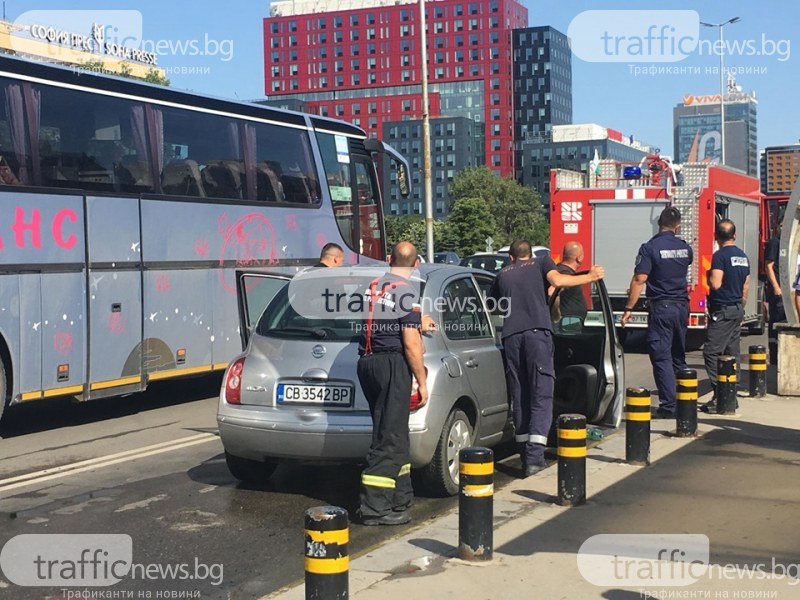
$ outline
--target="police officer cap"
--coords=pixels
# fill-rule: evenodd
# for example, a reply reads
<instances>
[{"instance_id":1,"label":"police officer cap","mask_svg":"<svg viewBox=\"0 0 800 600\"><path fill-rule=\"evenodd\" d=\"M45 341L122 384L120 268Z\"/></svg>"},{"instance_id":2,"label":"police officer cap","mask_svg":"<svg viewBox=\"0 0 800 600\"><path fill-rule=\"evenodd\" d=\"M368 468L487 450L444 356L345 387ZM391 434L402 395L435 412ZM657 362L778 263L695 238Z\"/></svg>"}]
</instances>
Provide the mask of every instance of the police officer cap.
<instances>
[{"instance_id":1,"label":"police officer cap","mask_svg":"<svg viewBox=\"0 0 800 600\"><path fill-rule=\"evenodd\" d=\"M681 213L677 208L673 207L666 207L662 212L659 218L658 222L659 226L673 226L678 224L681 220Z\"/></svg>"}]
</instances>

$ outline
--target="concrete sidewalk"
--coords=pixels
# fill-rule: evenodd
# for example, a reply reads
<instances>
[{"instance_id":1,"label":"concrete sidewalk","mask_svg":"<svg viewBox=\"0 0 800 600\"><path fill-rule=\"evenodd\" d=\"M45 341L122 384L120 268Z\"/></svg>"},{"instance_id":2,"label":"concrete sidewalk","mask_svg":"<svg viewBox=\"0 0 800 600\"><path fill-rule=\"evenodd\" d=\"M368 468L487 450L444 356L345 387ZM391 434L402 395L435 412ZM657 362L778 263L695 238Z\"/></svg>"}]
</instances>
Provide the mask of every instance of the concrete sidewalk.
<instances>
[{"instance_id":1,"label":"concrete sidewalk","mask_svg":"<svg viewBox=\"0 0 800 600\"><path fill-rule=\"evenodd\" d=\"M635 467L624 464L625 446L624 427L589 451L587 462L588 502L582 507L564 508L555 504L557 469L555 465L532 478L516 480L497 492L494 498L494 559L487 563L466 563L454 558L458 541L458 516L456 510L350 561L350 597L366 600L449 598L476 600L515 598L586 598L627 599L652 597L675 598L800 598L800 537L792 530L800 520L800 399L770 395L762 399L740 398L739 412L735 417L699 414L699 438L683 439L672 437L674 421L653 420L651 431L651 466ZM711 567L695 584L676 588L646 579L653 573L639 571L646 581L632 584L622 573L612 574L614 586L596 586L584 579L578 567L578 549L592 535L607 534L705 534L710 540ZM272 593L269 599L296 600L304 598L304 586Z\"/></svg>"}]
</instances>

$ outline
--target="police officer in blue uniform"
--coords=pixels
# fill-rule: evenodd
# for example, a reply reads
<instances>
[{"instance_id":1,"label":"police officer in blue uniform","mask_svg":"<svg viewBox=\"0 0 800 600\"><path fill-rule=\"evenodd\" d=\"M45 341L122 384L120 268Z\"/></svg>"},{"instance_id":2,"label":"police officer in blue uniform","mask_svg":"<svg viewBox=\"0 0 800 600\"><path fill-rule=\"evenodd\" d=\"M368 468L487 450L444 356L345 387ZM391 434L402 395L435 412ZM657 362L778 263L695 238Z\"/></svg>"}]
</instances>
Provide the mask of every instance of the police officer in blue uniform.
<instances>
[{"instance_id":1,"label":"police officer in blue uniform","mask_svg":"<svg viewBox=\"0 0 800 600\"><path fill-rule=\"evenodd\" d=\"M525 477L531 476L546 467L544 453L552 420L555 375L554 371L552 325L547 302L548 287L571 287L587 284L602 278L604 274L603 268L594 264L587 274L573 275L559 273L549 254L539 258L533 256L530 243L520 239L510 246L511 264L502 269L494 281L490 293L497 306L507 306L509 310L504 316L502 335L505 357L505 374L515 430L515 439L521 446L520 453Z\"/></svg>"},{"instance_id":2,"label":"police officer in blue uniform","mask_svg":"<svg viewBox=\"0 0 800 600\"><path fill-rule=\"evenodd\" d=\"M706 370L714 393L713 399L700 409L709 412L714 412L716 408L717 363L719 356L723 354L736 357L737 364L740 356L740 337L741 323L744 317L744 308L749 288L750 263L746 254L735 245L736 235L735 225L731 220L725 219L716 224L715 237L720 249L713 254L708 279L710 292L708 300L709 323L703 353Z\"/></svg>"},{"instance_id":3,"label":"police officer in blue uniform","mask_svg":"<svg viewBox=\"0 0 800 600\"><path fill-rule=\"evenodd\" d=\"M408 510L413 498L410 457L409 422L412 375L418 381L419 407L427 403L428 394L423 355L424 349L420 332L422 327L419 288L409 281L415 267L419 264L416 248L409 242L399 242L391 251L389 273L371 283L368 292L368 317L360 345L357 372L360 384L368 402L373 423L372 441L361 478L360 517L363 525L402 525L412 519Z\"/></svg>"},{"instance_id":4,"label":"police officer in blue uniform","mask_svg":"<svg viewBox=\"0 0 800 600\"><path fill-rule=\"evenodd\" d=\"M645 286L650 308L646 338L655 381L659 395L659 406L656 412L656 418L674 418L676 407L676 372L686 367L685 356L685 346L689 312L688 307L687 275L689 265L694 261L691 246L676 236L680 227L681 215L677 208L669 207L662 211L658 221L659 233L641 246L637 257L624 314L621 321L623 327L627 324Z\"/></svg>"}]
</instances>

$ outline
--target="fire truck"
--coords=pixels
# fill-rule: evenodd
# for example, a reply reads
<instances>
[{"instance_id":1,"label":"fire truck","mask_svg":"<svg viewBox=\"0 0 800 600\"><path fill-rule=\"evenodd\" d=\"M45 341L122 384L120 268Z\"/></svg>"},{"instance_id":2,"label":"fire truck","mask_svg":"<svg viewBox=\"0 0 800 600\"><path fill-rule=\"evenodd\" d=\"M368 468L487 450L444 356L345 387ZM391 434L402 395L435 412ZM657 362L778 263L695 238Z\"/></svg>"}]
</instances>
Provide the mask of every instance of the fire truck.
<instances>
[{"instance_id":1,"label":"fire truck","mask_svg":"<svg viewBox=\"0 0 800 600\"><path fill-rule=\"evenodd\" d=\"M657 219L664 208L672 206L680 210L682 219L679 236L691 245L695 257L688 274L690 308L688 346L699 347L704 339L707 322L706 302L709 291L707 272L710 268L712 255L717 248L714 237L715 223L726 218L733 220L737 229L737 244L751 259L751 283L745 307L745 325L755 330L762 330L764 321L757 267L765 234L760 226L763 206L759 180L736 170L714 164L702 163L673 164L669 158L649 154L636 166L607 160L593 161L589 174L561 169L551 170L550 243L556 263L566 241L579 241L583 244L586 264L599 264L605 268L605 284L611 297L615 320L619 323L626 303L636 255L640 246L658 232ZM647 328L648 302L644 296L637 304L627 328Z\"/></svg>"}]
</instances>

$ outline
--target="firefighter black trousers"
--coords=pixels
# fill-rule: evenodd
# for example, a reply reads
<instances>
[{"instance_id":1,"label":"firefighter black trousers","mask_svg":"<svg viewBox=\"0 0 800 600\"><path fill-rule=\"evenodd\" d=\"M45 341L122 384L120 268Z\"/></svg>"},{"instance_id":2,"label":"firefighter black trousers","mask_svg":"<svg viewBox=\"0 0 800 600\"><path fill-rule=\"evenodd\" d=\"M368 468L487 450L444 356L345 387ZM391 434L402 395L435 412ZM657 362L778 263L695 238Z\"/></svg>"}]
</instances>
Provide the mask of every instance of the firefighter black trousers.
<instances>
[{"instance_id":1,"label":"firefighter black trousers","mask_svg":"<svg viewBox=\"0 0 800 600\"><path fill-rule=\"evenodd\" d=\"M358 363L358 375L360 383L369 404L373 425L372 441L362 476L360 513L362 517L380 517L395 511L402 511L409 507L414 496L410 478L409 407L413 376L402 352L389 352L372 354L361 357Z\"/></svg>"}]
</instances>

